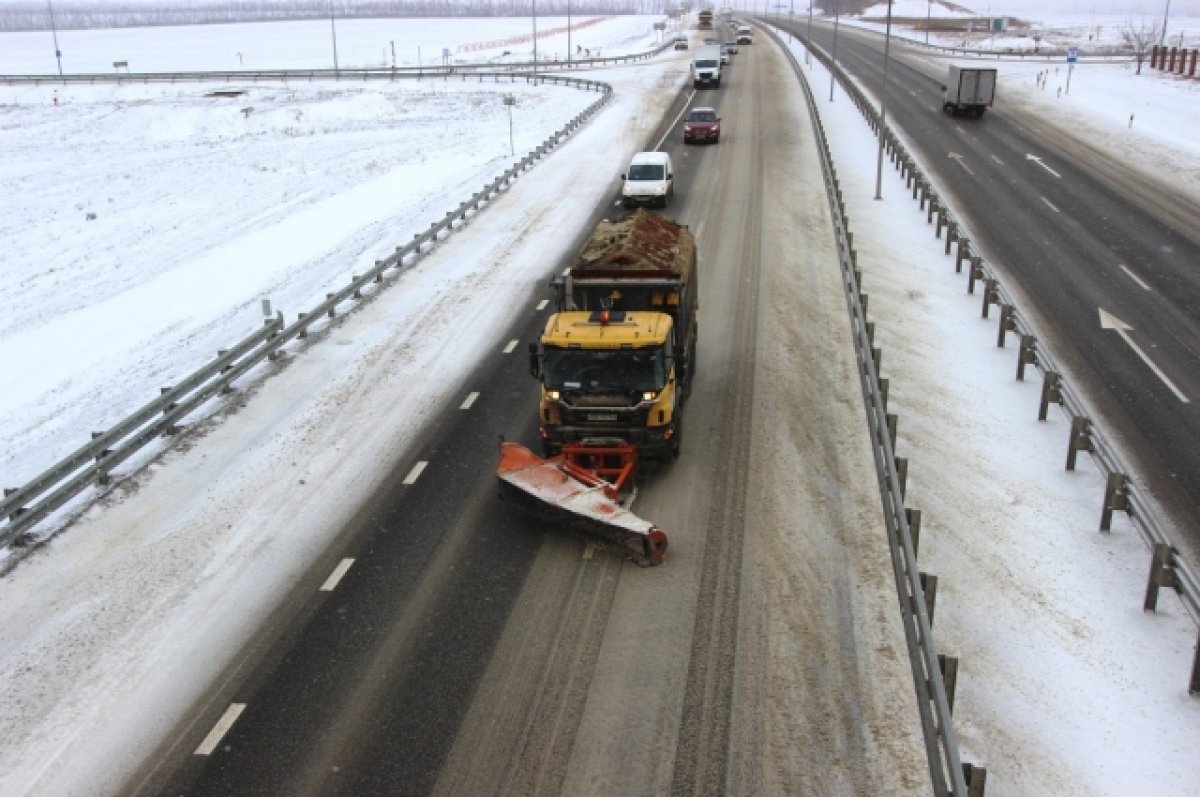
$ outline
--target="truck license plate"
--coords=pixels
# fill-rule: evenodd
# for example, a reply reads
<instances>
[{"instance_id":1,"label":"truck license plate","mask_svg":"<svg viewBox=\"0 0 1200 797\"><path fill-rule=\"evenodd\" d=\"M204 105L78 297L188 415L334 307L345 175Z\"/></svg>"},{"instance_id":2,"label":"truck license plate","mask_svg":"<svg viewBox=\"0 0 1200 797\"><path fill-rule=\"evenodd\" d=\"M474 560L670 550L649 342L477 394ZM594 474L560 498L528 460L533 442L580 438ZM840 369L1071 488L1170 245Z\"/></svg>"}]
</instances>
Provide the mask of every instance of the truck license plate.
<instances>
[{"instance_id":1,"label":"truck license plate","mask_svg":"<svg viewBox=\"0 0 1200 797\"><path fill-rule=\"evenodd\" d=\"M616 421L617 417L616 413L588 413L587 417L589 421Z\"/></svg>"}]
</instances>

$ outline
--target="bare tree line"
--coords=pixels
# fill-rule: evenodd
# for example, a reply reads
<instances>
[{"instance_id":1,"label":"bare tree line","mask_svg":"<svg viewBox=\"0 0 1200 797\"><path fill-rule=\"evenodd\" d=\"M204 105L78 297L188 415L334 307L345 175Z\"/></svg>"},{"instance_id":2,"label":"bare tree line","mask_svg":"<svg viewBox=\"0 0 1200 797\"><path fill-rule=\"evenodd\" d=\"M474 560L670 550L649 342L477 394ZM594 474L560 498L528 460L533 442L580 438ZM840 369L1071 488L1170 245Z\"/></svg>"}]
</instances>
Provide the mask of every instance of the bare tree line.
<instances>
[{"instance_id":1,"label":"bare tree line","mask_svg":"<svg viewBox=\"0 0 1200 797\"><path fill-rule=\"evenodd\" d=\"M0 32L51 30L52 25L59 30L320 19L328 19L331 13L338 18L456 18L533 16L535 3L537 16L596 15L662 14L676 4L668 0L270 0L210 2L200 1L154 4L95 1L30 0L26 2L6 3L0 10Z\"/></svg>"}]
</instances>

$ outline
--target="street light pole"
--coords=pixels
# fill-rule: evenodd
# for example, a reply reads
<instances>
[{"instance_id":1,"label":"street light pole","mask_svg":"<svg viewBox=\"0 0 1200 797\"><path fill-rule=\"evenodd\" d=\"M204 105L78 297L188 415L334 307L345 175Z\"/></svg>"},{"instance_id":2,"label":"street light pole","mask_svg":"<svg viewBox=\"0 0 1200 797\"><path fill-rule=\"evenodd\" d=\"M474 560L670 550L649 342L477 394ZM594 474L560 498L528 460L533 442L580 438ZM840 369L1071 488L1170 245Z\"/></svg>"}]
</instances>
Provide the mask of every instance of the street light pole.
<instances>
[{"instance_id":1,"label":"street light pole","mask_svg":"<svg viewBox=\"0 0 1200 797\"><path fill-rule=\"evenodd\" d=\"M878 148L875 200L881 200L881 188L884 142L886 123L889 55L890 41L890 30L892 18L892 0L888 0L887 18L885 36L883 81L881 97L880 122L878 132L879 143Z\"/></svg>"},{"instance_id":2,"label":"street light pole","mask_svg":"<svg viewBox=\"0 0 1200 797\"><path fill-rule=\"evenodd\" d=\"M929 43L929 37L931 22L931 14L932 0L928 0L927 11L927 23L925 31L925 42L927 46Z\"/></svg>"},{"instance_id":3,"label":"street light pole","mask_svg":"<svg viewBox=\"0 0 1200 797\"><path fill-rule=\"evenodd\" d=\"M1165 41L1168 22L1169 9L1170 5L1170 0L1166 0L1166 3L1164 13L1164 20L1160 38L1160 47L1165 46Z\"/></svg>"},{"instance_id":4,"label":"street light pole","mask_svg":"<svg viewBox=\"0 0 1200 797\"><path fill-rule=\"evenodd\" d=\"M533 58L535 69L537 64L537 35L536 12L536 0L531 0L532 10L533 49Z\"/></svg>"},{"instance_id":5,"label":"street light pole","mask_svg":"<svg viewBox=\"0 0 1200 797\"><path fill-rule=\"evenodd\" d=\"M567 28L567 48L568 62L572 60L571 37L571 7L570 0L567 0L567 19L568 23Z\"/></svg>"},{"instance_id":6,"label":"street light pole","mask_svg":"<svg viewBox=\"0 0 1200 797\"><path fill-rule=\"evenodd\" d=\"M331 33L332 37L333 60L335 73L339 70L338 63L336 37L335 13L334 0L330 0Z\"/></svg>"},{"instance_id":7,"label":"street light pole","mask_svg":"<svg viewBox=\"0 0 1200 797\"><path fill-rule=\"evenodd\" d=\"M806 64L811 66L811 50L813 45L812 38L813 11L812 0L809 0L808 11L808 26L807 39L805 51L805 58Z\"/></svg>"},{"instance_id":8,"label":"street light pole","mask_svg":"<svg viewBox=\"0 0 1200 797\"><path fill-rule=\"evenodd\" d=\"M839 24L840 0L835 0L835 20L833 41L830 68L831 81L830 88L830 96L829 100L832 102L834 98L834 92L836 68L836 58Z\"/></svg>"},{"instance_id":9,"label":"street light pole","mask_svg":"<svg viewBox=\"0 0 1200 797\"><path fill-rule=\"evenodd\" d=\"M789 37L789 42L793 41L792 36L792 30L794 23L794 0L790 0L789 7L789 27L788 31Z\"/></svg>"},{"instance_id":10,"label":"street light pole","mask_svg":"<svg viewBox=\"0 0 1200 797\"><path fill-rule=\"evenodd\" d=\"M61 61L61 52L57 40L56 28L51 0L47 0L51 30L55 53L58 66L58 71L61 77L63 73Z\"/></svg>"},{"instance_id":11,"label":"street light pole","mask_svg":"<svg viewBox=\"0 0 1200 797\"><path fill-rule=\"evenodd\" d=\"M503 102L508 110L508 114L510 134L510 156L515 157L515 148L513 138L512 108L515 103L515 97L511 94L507 94L503 96Z\"/></svg>"}]
</instances>

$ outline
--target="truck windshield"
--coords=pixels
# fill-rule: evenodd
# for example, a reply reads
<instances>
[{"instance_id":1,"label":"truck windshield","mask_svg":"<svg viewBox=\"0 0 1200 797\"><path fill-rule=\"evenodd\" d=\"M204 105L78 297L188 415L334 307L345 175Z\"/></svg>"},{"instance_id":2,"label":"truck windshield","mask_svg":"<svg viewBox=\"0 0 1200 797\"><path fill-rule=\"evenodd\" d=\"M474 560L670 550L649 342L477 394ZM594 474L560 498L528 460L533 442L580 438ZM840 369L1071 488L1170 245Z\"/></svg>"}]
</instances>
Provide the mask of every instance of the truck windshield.
<instances>
[{"instance_id":1,"label":"truck windshield","mask_svg":"<svg viewBox=\"0 0 1200 797\"><path fill-rule=\"evenodd\" d=\"M632 164L629 169L628 179L635 181L660 181L665 179L665 167L660 164Z\"/></svg>"},{"instance_id":2,"label":"truck windshield","mask_svg":"<svg viewBox=\"0 0 1200 797\"><path fill-rule=\"evenodd\" d=\"M705 60L697 60L695 63L695 67L699 69L714 68L718 65L716 60Z\"/></svg>"},{"instance_id":3,"label":"truck windshield","mask_svg":"<svg viewBox=\"0 0 1200 797\"><path fill-rule=\"evenodd\" d=\"M665 365L662 347L612 350L587 350L546 347L544 354L544 382L547 388L587 393L661 390L665 381Z\"/></svg>"}]
</instances>

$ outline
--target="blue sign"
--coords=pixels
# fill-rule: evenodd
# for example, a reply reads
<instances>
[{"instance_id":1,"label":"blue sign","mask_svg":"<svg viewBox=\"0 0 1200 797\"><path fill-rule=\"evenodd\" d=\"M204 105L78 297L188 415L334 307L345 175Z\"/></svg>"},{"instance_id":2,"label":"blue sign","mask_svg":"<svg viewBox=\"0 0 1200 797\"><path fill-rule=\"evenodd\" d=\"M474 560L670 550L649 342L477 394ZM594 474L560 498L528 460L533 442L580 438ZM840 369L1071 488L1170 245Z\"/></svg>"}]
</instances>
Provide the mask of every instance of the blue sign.
<instances>
[{"instance_id":1,"label":"blue sign","mask_svg":"<svg viewBox=\"0 0 1200 797\"><path fill-rule=\"evenodd\" d=\"M1077 62L1078 58L1078 47L1074 46L1068 47L1067 58L1067 63L1073 64Z\"/></svg>"}]
</instances>

